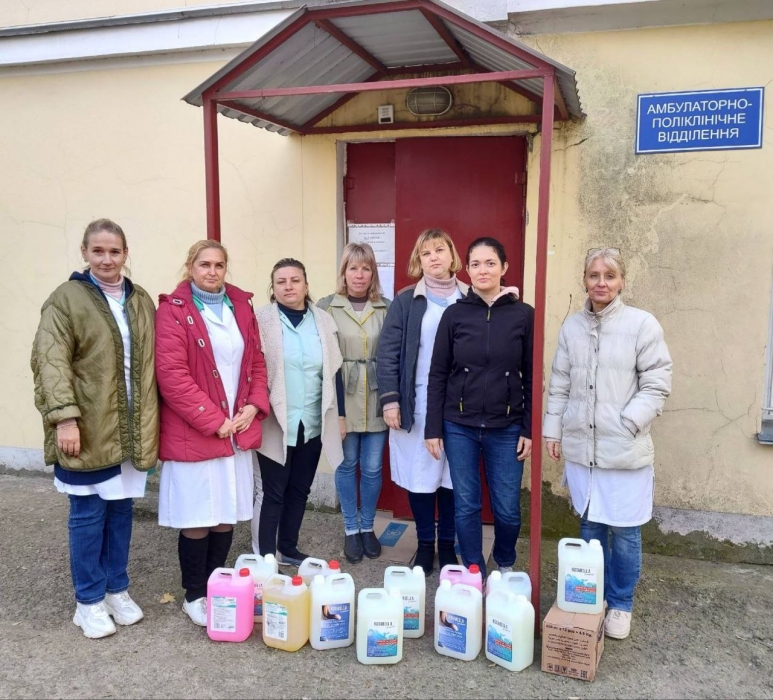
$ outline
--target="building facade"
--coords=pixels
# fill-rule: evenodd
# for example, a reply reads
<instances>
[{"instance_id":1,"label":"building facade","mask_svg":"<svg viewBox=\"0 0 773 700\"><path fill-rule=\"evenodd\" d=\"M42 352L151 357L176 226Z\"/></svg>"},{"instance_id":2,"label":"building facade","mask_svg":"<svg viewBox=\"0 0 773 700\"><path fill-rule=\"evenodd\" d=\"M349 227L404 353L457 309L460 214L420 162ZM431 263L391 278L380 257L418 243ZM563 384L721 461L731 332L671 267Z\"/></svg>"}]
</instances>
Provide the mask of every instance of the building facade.
<instances>
[{"instance_id":1,"label":"building facade","mask_svg":"<svg viewBox=\"0 0 773 700\"><path fill-rule=\"evenodd\" d=\"M773 11L758 2L511 1L456 3L456 7L574 70L585 116L558 122L553 135L546 316L546 382L560 323L583 303L582 261L588 247L619 246L629 266L625 302L651 311L662 323L674 361L673 393L653 430L656 447L656 518L647 533L649 548L750 561L773 561L773 448L764 442L771 413L771 286L773 282L773 192L770 108L764 111L761 148L636 154L638 95L767 86L773 79ZM42 468L42 430L33 403L29 355L40 307L50 291L80 266L79 241L87 221L106 215L121 223L129 239L132 278L155 295L174 287L189 244L207 235L202 111L180 100L254 41L288 18L300 3L187 3L188 9L176 12L173 0L114 1L107 18L105 2L60 3L28 0L0 7L0 125L0 245L6 265L3 326L0 461L8 470ZM318 298L333 291L338 255L354 223L385 223L390 211L371 210L358 217L353 173L364 179L395 155L398 171L396 199L411 191L410 166L400 176L400 163L415 163L484 139L497 145L487 161L498 182L513 175L513 187L498 194L503 199L523 197L511 242L525 301L534 301L538 178L542 139L536 121L433 127L406 109L406 90L360 93L320 123L329 133L284 136L219 117L222 238L232 255L232 282L256 292L256 303L265 300L272 263L286 255L302 259L309 269L312 293ZM534 115L534 103L498 83L453 86L453 108L441 120ZM562 488L560 467L546 462L543 475L544 531L556 535L577 531ZM414 123L410 128L361 131L385 104L393 104L396 122ZM319 504L334 505L331 466L323 464L314 496ZM398 235L394 273L399 284L405 243Z\"/></svg>"}]
</instances>

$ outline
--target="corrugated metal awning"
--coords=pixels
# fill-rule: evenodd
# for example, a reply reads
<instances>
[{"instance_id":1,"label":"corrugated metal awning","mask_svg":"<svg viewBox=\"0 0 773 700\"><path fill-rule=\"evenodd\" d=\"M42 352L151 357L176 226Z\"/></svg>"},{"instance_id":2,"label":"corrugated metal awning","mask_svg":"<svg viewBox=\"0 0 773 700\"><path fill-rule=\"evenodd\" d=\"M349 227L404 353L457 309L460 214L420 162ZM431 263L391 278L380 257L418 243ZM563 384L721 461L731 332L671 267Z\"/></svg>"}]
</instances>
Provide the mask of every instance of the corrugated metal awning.
<instances>
[{"instance_id":1,"label":"corrugated metal awning","mask_svg":"<svg viewBox=\"0 0 773 700\"><path fill-rule=\"evenodd\" d=\"M218 111L226 116L286 135L292 132L313 133L313 125L355 94L347 91L254 97L242 93L271 89L360 84L368 82L389 81L392 76L410 73L441 71L464 74L501 73L513 71L551 69L556 77L556 106L560 118L582 117L582 110L573 71L525 45L435 0L359 0L298 10L182 99L193 105L202 106L205 95L230 93L228 101L218 99ZM515 80L498 80L537 103L541 101L543 80L539 75Z\"/></svg>"}]
</instances>

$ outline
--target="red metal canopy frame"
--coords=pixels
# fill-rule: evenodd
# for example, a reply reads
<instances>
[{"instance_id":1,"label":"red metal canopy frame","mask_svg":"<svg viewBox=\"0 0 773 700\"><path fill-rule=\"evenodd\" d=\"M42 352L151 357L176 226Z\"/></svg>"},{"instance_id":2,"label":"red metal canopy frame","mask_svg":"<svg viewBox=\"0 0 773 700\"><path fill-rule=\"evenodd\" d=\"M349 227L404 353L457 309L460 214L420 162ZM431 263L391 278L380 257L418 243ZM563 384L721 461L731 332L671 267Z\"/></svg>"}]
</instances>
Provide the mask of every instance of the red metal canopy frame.
<instances>
[{"instance_id":1,"label":"red metal canopy frame","mask_svg":"<svg viewBox=\"0 0 773 700\"><path fill-rule=\"evenodd\" d=\"M467 125L533 123L540 124L541 141L537 221L536 274L534 303L535 311L533 353L533 398L530 512L530 577L532 585L532 601L535 611L535 635L540 631L542 475L542 432L546 282L552 139L555 120L568 120L569 115L557 82L554 66L489 33L446 9L420 0L400 0L372 5L333 7L309 10L266 43L263 47L236 66L203 93L207 226L207 238L220 240L220 204L217 121L217 106L221 105L302 134L346 133L369 130L384 130L386 125L369 125L321 128L315 125L358 94L378 90L399 90L417 87L493 82L501 83L541 106L541 114L521 116L490 117L466 120L444 120L388 125L393 129L420 129ZM376 73L364 82L224 92L224 87L243 74L309 22L323 28L376 69ZM387 68L329 21L334 18L402 11L419 8L458 57L459 63L393 69ZM234 102L240 99L313 95L339 93L344 95L331 106L302 126L285 123L275 117ZM462 26L480 38L528 60L536 68L524 70L493 72L475 65L439 18ZM446 71L456 69L475 71L465 74L386 80L381 79L396 73L403 75L433 70ZM542 95L538 96L509 81L535 78L542 79Z\"/></svg>"}]
</instances>

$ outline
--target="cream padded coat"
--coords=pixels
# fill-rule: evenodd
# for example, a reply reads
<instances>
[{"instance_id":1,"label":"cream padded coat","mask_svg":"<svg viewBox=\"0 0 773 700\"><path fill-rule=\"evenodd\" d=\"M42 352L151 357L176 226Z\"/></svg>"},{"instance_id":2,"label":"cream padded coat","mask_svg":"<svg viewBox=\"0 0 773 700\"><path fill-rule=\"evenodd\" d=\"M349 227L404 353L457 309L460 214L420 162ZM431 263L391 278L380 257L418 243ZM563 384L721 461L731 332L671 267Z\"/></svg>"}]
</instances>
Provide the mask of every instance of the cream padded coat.
<instances>
[{"instance_id":1,"label":"cream padded coat","mask_svg":"<svg viewBox=\"0 0 773 700\"><path fill-rule=\"evenodd\" d=\"M552 368L543 433L544 439L561 442L564 459L587 466L614 469L638 469L654 463L654 448L650 433L651 422L660 414L671 389L672 363L660 324L649 312L624 305L619 297L597 315L592 312L588 300L583 311L574 314L563 324Z\"/></svg>"}]
</instances>

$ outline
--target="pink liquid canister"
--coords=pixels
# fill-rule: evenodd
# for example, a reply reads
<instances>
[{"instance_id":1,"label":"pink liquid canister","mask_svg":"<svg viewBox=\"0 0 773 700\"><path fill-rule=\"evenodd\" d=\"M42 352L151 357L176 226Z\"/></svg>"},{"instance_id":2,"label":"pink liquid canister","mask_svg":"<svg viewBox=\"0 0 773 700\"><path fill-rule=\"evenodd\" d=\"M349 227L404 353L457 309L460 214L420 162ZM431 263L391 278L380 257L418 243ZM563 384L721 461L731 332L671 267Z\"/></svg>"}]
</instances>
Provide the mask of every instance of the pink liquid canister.
<instances>
[{"instance_id":1,"label":"pink liquid canister","mask_svg":"<svg viewBox=\"0 0 773 700\"><path fill-rule=\"evenodd\" d=\"M244 641L252 634L254 623L254 583L248 567L239 570L227 568L217 568L209 577L207 591L207 631L209 638L215 641L240 642Z\"/></svg>"},{"instance_id":2,"label":"pink liquid canister","mask_svg":"<svg viewBox=\"0 0 773 700\"><path fill-rule=\"evenodd\" d=\"M479 566L475 564L471 564L469 568L461 565L447 565L442 568L439 578L439 583L447 579L452 584L463 584L477 588L482 594L483 590L482 577Z\"/></svg>"}]
</instances>

